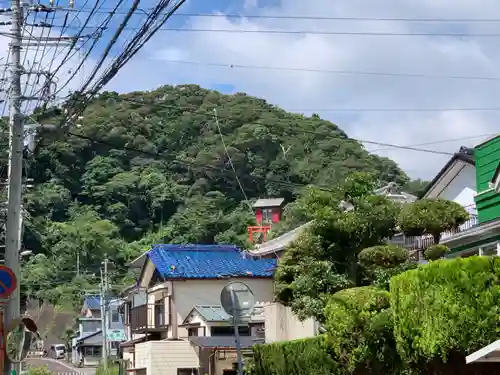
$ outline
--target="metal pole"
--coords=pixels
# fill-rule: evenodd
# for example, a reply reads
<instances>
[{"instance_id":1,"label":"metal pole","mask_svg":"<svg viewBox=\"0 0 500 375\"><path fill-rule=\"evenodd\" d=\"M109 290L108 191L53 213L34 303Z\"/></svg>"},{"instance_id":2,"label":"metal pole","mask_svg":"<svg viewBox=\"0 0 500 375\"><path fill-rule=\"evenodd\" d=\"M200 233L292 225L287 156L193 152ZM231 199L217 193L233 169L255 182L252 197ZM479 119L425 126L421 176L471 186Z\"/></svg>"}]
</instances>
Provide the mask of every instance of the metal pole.
<instances>
[{"instance_id":1,"label":"metal pole","mask_svg":"<svg viewBox=\"0 0 500 375\"><path fill-rule=\"evenodd\" d=\"M11 38L9 47L11 56L10 69L10 86L8 90L9 102L9 171L7 219L6 232L6 242L5 265L10 267L18 279L20 279L20 247L21 237L22 207L21 203L22 195L23 145L23 120L21 112L21 56L22 30L22 12L20 0L11 0L12 17ZM10 326L11 321L20 314L19 286L9 301L5 315L5 326ZM6 358L4 369L5 374L10 374L14 370L20 374L20 364L11 364Z\"/></svg>"},{"instance_id":2,"label":"metal pole","mask_svg":"<svg viewBox=\"0 0 500 375\"><path fill-rule=\"evenodd\" d=\"M103 337L102 344L102 357L103 365L104 369L107 369L108 352L107 331L107 305L106 307L107 299L106 301L108 285L107 279L108 267L107 269L108 261L107 256L105 256L104 262L104 275L101 269L101 310L102 332Z\"/></svg>"},{"instance_id":3,"label":"metal pole","mask_svg":"<svg viewBox=\"0 0 500 375\"><path fill-rule=\"evenodd\" d=\"M238 371L238 375L243 375L243 365L241 353L240 337L239 334L238 319L240 314L239 309L236 308L237 304L237 300L235 291L231 287L231 297L233 309L233 318L232 320L234 329L235 341L235 345L237 356Z\"/></svg>"}]
</instances>

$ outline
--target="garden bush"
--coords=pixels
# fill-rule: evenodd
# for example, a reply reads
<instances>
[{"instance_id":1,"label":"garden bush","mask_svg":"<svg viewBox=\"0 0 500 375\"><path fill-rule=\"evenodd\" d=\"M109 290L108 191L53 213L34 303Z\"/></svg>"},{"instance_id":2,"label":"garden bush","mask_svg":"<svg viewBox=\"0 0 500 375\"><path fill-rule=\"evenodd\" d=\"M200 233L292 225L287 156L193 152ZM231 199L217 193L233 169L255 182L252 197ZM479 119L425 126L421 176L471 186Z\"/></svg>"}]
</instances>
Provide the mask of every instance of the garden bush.
<instances>
[{"instance_id":1,"label":"garden bush","mask_svg":"<svg viewBox=\"0 0 500 375\"><path fill-rule=\"evenodd\" d=\"M443 257L450 251L448 247L445 245L440 244L436 244L428 247L424 252L424 256L426 260L431 261L437 260Z\"/></svg>"},{"instance_id":2,"label":"garden bush","mask_svg":"<svg viewBox=\"0 0 500 375\"><path fill-rule=\"evenodd\" d=\"M500 326L500 257L470 257L450 260L438 260L402 274L393 278L390 283L391 303L394 325L394 333L400 355L410 364L434 363L436 365L447 363L450 358L459 358L464 371L471 371L474 365L465 365L464 357L499 338Z\"/></svg>"},{"instance_id":3,"label":"garden bush","mask_svg":"<svg viewBox=\"0 0 500 375\"><path fill-rule=\"evenodd\" d=\"M326 338L323 335L312 338L253 346L254 358L254 366L253 370L255 375L325 375L338 374L338 365L332 357Z\"/></svg>"},{"instance_id":4,"label":"garden bush","mask_svg":"<svg viewBox=\"0 0 500 375\"><path fill-rule=\"evenodd\" d=\"M375 266L387 268L393 267L408 261L408 251L398 246L392 245L380 245L363 249L358 255L358 259L361 265L365 267L371 267Z\"/></svg>"},{"instance_id":5,"label":"garden bush","mask_svg":"<svg viewBox=\"0 0 500 375\"><path fill-rule=\"evenodd\" d=\"M370 286L366 286L343 290L334 294L329 301L325 310L327 336L334 355L337 359L343 374L360 374L364 373L377 374L388 374L393 373L400 368L400 362L395 343L393 333L392 315L390 305L389 293L385 290Z\"/></svg>"}]
</instances>

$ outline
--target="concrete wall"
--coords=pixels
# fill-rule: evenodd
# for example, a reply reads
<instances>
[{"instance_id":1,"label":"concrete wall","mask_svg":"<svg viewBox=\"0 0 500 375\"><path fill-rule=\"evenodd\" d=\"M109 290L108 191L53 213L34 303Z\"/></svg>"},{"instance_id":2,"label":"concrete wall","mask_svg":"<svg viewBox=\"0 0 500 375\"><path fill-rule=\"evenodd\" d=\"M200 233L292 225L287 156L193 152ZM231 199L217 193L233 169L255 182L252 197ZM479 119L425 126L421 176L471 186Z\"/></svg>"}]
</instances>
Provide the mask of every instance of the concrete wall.
<instances>
[{"instance_id":1,"label":"concrete wall","mask_svg":"<svg viewBox=\"0 0 500 375\"><path fill-rule=\"evenodd\" d=\"M265 332L265 339L266 343L312 337L316 335L318 331L318 324L312 319L308 319L302 322L293 314L290 308L277 303L272 303L264 306Z\"/></svg>"}]
</instances>

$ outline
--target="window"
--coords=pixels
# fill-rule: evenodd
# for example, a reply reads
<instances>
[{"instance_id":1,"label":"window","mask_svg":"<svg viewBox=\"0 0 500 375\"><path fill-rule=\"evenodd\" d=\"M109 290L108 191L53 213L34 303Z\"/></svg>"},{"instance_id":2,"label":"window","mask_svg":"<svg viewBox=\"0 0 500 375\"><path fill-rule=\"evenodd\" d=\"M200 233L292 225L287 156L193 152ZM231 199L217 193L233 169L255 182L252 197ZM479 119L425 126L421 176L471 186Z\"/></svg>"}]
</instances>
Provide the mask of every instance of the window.
<instances>
[{"instance_id":1,"label":"window","mask_svg":"<svg viewBox=\"0 0 500 375\"><path fill-rule=\"evenodd\" d=\"M102 328L101 321L99 320L86 320L88 321L82 320L82 331L86 333L95 332L101 329Z\"/></svg>"},{"instance_id":2,"label":"window","mask_svg":"<svg viewBox=\"0 0 500 375\"><path fill-rule=\"evenodd\" d=\"M194 336L198 336L198 328L188 328L188 335L189 337Z\"/></svg>"},{"instance_id":3,"label":"window","mask_svg":"<svg viewBox=\"0 0 500 375\"><path fill-rule=\"evenodd\" d=\"M217 327L212 327L210 328L211 336L233 336L234 334L234 328L230 326L221 326ZM239 326L238 329L240 335L245 336L249 336L250 334L249 327L247 326Z\"/></svg>"},{"instance_id":4,"label":"window","mask_svg":"<svg viewBox=\"0 0 500 375\"><path fill-rule=\"evenodd\" d=\"M84 356L87 357L100 357L102 354L102 350L101 346L85 346L84 349Z\"/></svg>"},{"instance_id":5,"label":"window","mask_svg":"<svg viewBox=\"0 0 500 375\"><path fill-rule=\"evenodd\" d=\"M112 341L111 344L111 348L114 349L119 349L120 342L118 341Z\"/></svg>"},{"instance_id":6,"label":"window","mask_svg":"<svg viewBox=\"0 0 500 375\"><path fill-rule=\"evenodd\" d=\"M120 317L119 314L118 309L115 308L111 310L111 322L114 323L118 323L120 321Z\"/></svg>"},{"instance_id":7,"label":"window","mask_svg":"<svg viewBox=\"0 0 500 375\"><path fill-rule=\"evenodd\" d=\"M177 375L197 375L198 373L198 369L196 368L178 368L177 371Z\"/></svg>"},{"instance_id":8,"label":"window","mask_svg":"<svg viewBox=\"0 0 500 375\"><path fill-rule=\"evenodd\" d=\"M272 222L272 218L273 210L272 208L263 208L262 211L262 219L263 223L270 223Z\"/></svg>"}]
</instances>

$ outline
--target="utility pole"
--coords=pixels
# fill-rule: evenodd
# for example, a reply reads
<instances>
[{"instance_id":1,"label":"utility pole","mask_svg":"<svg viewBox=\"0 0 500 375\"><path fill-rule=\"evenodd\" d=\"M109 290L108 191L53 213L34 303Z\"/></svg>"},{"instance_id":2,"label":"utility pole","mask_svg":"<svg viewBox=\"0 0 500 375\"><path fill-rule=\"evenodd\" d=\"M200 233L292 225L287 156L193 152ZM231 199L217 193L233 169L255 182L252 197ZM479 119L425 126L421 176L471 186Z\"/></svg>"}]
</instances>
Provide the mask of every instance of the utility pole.
<instances>
[{"instance_id":1,"label":"utility pole","mask_svg":"<svg viewBox=\"0 0 500 375\"><path fill-rule=\"evenodd\" d=\"M108 308L107 307L107 296L109 288L108 281L108 265L109 261L106 254L103 263L105 270L101 269L101 310L102 332L103 339L102 340L102 357L103 365L104 369L107 369L108 351L107 330L107 326L108 322L107 315Z\"/></svg>"},{"instance_id":2,"label":"utility pole","mask_svg":"<svg viewBox=\"0 0 500 375\"><path fill-rule=\"evenodd\" d=\"M6 266L11 268L16 277L20 280L20 245L21 239L22 205L23 139L24 132L21 108L22 101L21 94L21 75L22 71L21 62L22 27L22 12L20 0L11 0L11 7L11 39L9 47L11 58L9 69L10 73L9 101L9 144L8 197L6 234L6 244L5 262ZM4 315L5 319L5 326L10 326L14 318L20 315L20 295L18 287L9 301ZM20 364L13 364L6 358L4 368L4 374L20 373Z\"/></svg>"}]
</instances>

